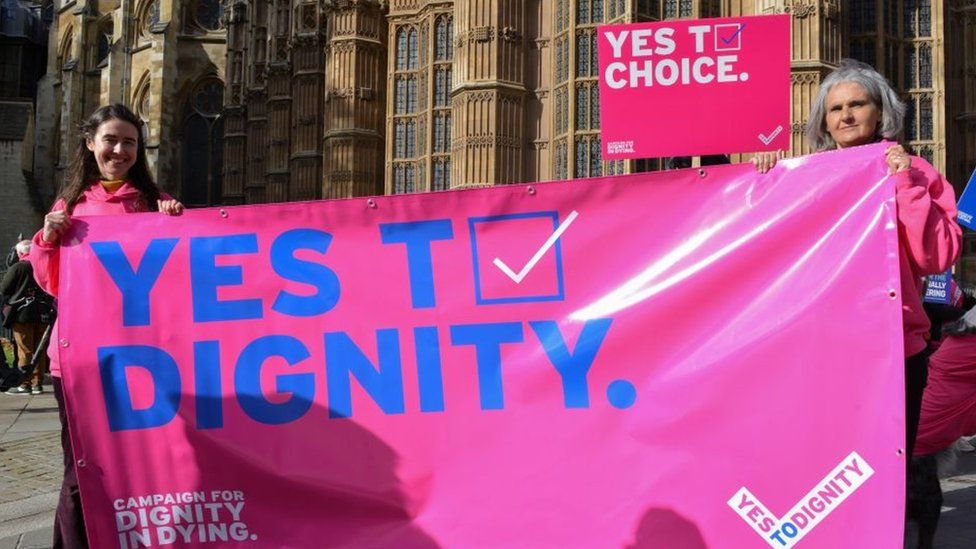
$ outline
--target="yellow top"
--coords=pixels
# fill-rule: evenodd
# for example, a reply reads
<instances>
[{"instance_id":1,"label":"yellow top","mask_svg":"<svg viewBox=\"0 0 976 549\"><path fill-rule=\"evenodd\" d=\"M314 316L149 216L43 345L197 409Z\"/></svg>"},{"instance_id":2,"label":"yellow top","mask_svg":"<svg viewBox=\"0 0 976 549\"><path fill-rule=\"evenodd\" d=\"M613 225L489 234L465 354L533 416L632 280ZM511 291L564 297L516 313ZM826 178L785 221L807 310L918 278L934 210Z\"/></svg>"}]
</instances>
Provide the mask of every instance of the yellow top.
<instances>
[{"instance_id":1,"label":"yellow top","mask_svg":"<svg viewBox=\"0 0 976 549\"><path fill-rule=\"evenodd\" d=\"M114 193L124 184L125 180L101 180L100 183L105 190L109 193Z\"/></svg>"}]
</instances>

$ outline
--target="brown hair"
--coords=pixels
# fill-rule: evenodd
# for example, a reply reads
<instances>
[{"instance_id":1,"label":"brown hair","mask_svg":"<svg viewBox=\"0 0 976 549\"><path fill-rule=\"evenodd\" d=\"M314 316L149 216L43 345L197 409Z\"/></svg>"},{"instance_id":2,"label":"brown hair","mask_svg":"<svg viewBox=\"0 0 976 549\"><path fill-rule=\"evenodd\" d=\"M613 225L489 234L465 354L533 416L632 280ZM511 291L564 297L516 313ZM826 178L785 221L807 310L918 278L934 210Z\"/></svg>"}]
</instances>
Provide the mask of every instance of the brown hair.
<instances>
[{"instance_id":1,"label":"brown hair","mask_svg":"<svg viewBox=\"0 0 976 549\"><path fill-rule=\"evenodd\" d=\"M146 156L142 121L132 111L122 104L113 104L100 107L80 126L80 134L70 166L59 196L65 202L66 210L70 213L85 191L101 177L94 154L86 145L88 140L93 140L101 124L114 119L121 120L130 123L136 128L138 136L138 147L135 163L126 175L130 184L138 190L147 209L151 211L158 210L157 201L160 197L160 192L149 171Z\"/></svg>"}]
</instances>

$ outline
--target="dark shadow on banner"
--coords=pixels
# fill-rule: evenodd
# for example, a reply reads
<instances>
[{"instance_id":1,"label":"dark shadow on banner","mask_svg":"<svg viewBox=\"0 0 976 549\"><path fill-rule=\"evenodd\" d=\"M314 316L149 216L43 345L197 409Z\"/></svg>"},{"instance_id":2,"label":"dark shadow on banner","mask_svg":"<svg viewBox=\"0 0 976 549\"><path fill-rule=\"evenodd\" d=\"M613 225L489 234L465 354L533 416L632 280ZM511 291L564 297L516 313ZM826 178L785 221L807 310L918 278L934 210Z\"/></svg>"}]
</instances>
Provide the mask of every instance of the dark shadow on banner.
<instances>
[{"instance_id":1,"label":"dark shadow on banner","mask_svg":"<svg viewBox=\"0 0 976 549\"><path fill-rule=\"evenodd\" d=\"M194 488L208 494L213 490L243 490L245 505L241 520L248 525L249 535L261 547L391 547L411 549L434 549L440 546L413 522L425 503L426 493L423 488L411 491L420 494L410 501L397 475L398 456L388 444L350 419L330 419L329 409L292 394L286 399L280 394L267 398L249 395L214 398L183 394L179 413L191 451L200 475ZM250 405L267 406L269 401L290 404L307 410L299 420L279 425L265 425L244 415L242 408ZM196 408L215 410L217 405L222 410L223 426L209 429L193 428L197 425ZM268 524L274 524L274 538L259 542Z\"/></svg>"},{"instance_id":2,"label":"dark shadow on banner","mask_svg":"<svg viewBox=\"0 0 976 549\"><path fill-rule=\"evenodd\" d=\"M662 508L652 507L647 510L642 517L635 532L633 544L627 545L627 549L706 549L706 545L698 527L692 522L673 510Z\"/></svg>"}]
</instances>

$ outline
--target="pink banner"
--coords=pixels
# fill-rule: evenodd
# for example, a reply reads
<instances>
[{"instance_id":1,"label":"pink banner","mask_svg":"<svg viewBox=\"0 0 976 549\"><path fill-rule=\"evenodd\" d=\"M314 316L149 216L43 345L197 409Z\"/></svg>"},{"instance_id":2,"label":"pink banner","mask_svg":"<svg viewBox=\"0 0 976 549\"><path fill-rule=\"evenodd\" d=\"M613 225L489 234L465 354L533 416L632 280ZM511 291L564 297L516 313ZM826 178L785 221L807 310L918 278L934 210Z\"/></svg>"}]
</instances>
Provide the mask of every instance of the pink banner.
<instances>
[{"instance_id":1,"label":"pink banner","mask_svg":"<svg viewBox=\"0 0 976 549\"><path fill-rule=\"evenodd\" d=\"M601 133L604 159L642 158L737 153L790 148L790 14L695 20L670 20L666 22L600 26L596 32L599 57Z\"/></svg>"},{"instance_id":2,"label":"pink banner","mask_svg":"<svg viewBox=\"0 0 976 549\"><path fill-rule=\"evenodd\" d=\"M787 160L765 176L746 165L418 195L192 210L181 217L146 214L76 219L61 255L61 354L84 509L92 547L640 547L894 547L901 541L904 488L901 319L893 193L878 145Z\"/></svg>"}]
</instances>

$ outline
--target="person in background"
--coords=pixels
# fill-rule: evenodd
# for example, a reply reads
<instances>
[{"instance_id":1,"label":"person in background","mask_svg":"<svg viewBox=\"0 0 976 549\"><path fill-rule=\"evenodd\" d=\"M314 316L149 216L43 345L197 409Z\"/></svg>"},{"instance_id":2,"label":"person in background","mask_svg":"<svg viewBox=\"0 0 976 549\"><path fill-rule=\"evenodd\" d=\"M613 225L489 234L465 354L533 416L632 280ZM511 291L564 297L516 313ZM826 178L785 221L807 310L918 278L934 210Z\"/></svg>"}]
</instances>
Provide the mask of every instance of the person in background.
<instances>
[{"instance_id":1,"label":"person in background","mask_svg":"<svg viewBox=\"0 0 976 549\"><path fill-rule=\"evenodd\" d=\"M148 168L142 121L125 106L115 104L98 108L82 125L71 165L58 199L44 219L44 226L34 237L30 257L35 276L41 288L57 298L59 283L59 242L70 227L73 215L91 216L156 211L169 215L180 215L183 205L160 191L151 176ZM61 440L64 456L64 478L55 518L53 547L70 549L88 547L68 426L68 416L61 379L62 373L56 345L51 345L49 354L54 392L58 403L62 427ZM51 339L57 341L57 322Z\"/></svg>"},{"instance_id":2,"label":"person in background","mask_svg":"<svg viewBox=\"0 0 976 549\"><path fill-rule=\"evenodd\" d=\"M19 260L9 268L0 283L0 295L5 303L10 303L12 307L8 317L4 319L4 326L12 330L17 351L17 365L25 375L21 384L7 390L5 394L26 395L38 395L43 393L42 381L46 365L45 357L40 357L32 369L31 363L48 324L52 321L49 309L52 298L43 292L34 279L32 266L27 259L32 243L24 239L15 246Z\"/></svg>"}]
</instances>

